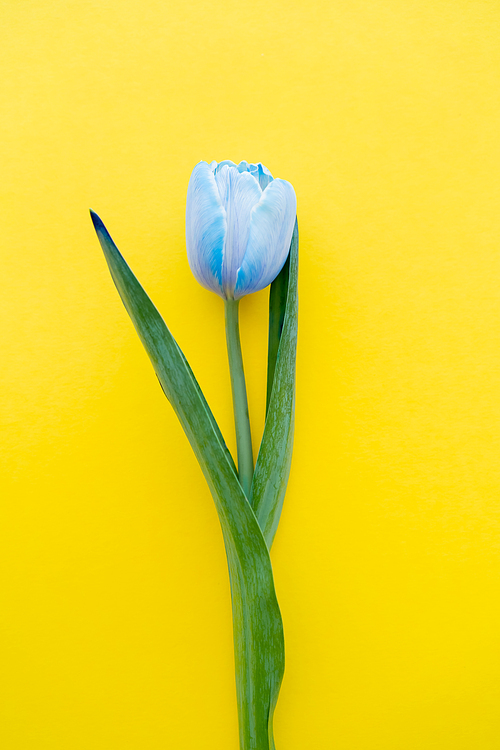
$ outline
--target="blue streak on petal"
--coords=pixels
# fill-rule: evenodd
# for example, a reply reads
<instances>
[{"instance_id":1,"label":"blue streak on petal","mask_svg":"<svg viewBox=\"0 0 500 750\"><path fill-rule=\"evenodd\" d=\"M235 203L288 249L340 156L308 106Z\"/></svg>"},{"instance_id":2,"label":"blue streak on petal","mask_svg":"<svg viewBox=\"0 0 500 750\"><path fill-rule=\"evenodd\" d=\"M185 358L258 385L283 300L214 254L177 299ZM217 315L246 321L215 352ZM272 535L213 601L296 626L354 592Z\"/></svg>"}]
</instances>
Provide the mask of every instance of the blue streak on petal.
<instances>
[{"instance_id":1,"label":"blue streak on petal","mask_svg":"<svg viewBox=\"0 0 500 750\"><path fill-rule=\"evenodd\" d=\"M241 161L237 168L239 172L247 171L251 173L259 183L261 190L264 190L273 179L272 175L268 169L261 163L249 163L245 161Z\"/></svg>"},{"instance_id":2,"label":"blue streak on petal","mask_svg":"<svg viewBox=\"0 0 500 750\"><path fill-rule=\"evenodd\" d=\"M237 168L224 165L220 171L216 171L215 178L221 203L226 212L227 231L224 244L221 283L226 298L233 298L237 273L247 247L252 210L261 198L262 192L256 179L247 171L239 172Z\"/></svg>"},{"instance_id":3,"label":"blue streak on petal","mask_svg":"<svg viewBox=\"0 0 500 750\"><path fill-rule=\"evenodd\" d=\"M236 167L236 164L230 160L225 160L218 163L217 162L213 162L211 163L216 165L214 169L214 174L216 174L225 166L232 167Z\"/></svg>"},{"instance_id":4,"label":"blue streak on petal","mask_svg":"<svg viewBox=\"0 0 500 750\"><path fill-rule=\"evenodd\" d=\"M282 268L289 251L296 215L296 197L292 185L285 180L275 179L265 189L259 202L252 210L247 248L238 271L234 295L235 300L264 288L272 282Z\"/></svg>"},{"instance_id":5,"label":"blue streak on petal","mask_svg":"<svg viewBox=\"0 0 500 750\"><path fill-rule=\"evenodd\" d=\"M192 172L188 188L186 210L186 242L189 265L195 277L202 286L224 297L221 278L222 274L223 252L224 243L227 227L226 212L220 200L214 176L207 162L199 162Z\"/></svg>"},{"instance_id":6,"label":"blue streak on petal","mask_svg":"<svg viewBox=\"0 0 500 750\"><path fill-rule=\"evenodd\" d=\"M210 167L215 175L221 170L223 166L229 166L236 167L239 173L250 172L259 183L261 190L264 190L273 179L271 172L261 163L248 163L247 161L243 160L237 165L230 160L225 160L219 163L215 162L211 162Z\"/></svg>"},{"instance_id":7,"label":"blue streak on petal","mask_svg":"<svg viewBox=\"0 0 500 750\"><path fill-rule=\"evenodd\" d=\"M255 176L259 183L262 190L265 190L273 179L271 172L261 163L256 164L251 164L250 169L251 173Z\"/></svg>"}]
</instances>

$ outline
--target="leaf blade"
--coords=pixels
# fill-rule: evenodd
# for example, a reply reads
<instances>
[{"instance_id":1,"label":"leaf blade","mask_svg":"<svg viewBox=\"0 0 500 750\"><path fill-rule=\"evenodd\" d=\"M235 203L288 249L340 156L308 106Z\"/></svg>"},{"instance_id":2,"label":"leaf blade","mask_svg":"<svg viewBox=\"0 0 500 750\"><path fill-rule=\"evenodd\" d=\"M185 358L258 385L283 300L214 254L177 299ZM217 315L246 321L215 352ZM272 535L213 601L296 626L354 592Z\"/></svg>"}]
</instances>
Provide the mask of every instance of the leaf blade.
<instances>
[{"instance_id":1,"label":"leaf blade","mask_svg":"<svg viewBox=\"0 0 500 750\"><path fill-rule=\"evenodd\" d=\"M93 222L115 285L149 356L162 387L183 427L207 481L219 515L229 567L232 599L238 710L240 722L240 743L243 750L274 750L272 719L284 671L284 645L282 621L276 597L269 553L255 516L238 481L235 468L212 414L184 356L155 307L121 255L99 217L91 211Z\"/></svg>"},{"instance_id":2,"label":"leaf blade","mask_svg":"<svg viewBox=\"0 0 500 750\"><path fill-rule=\"evenodd\" d=\"M270 317L268 371L268 405L264 430L253 478L250 501L269 549L272 544L279 522L290 471L293 445L295 394L295 374L298 318L298 225L296 221L288 259L289 267L285 267L272 285L270 293ZM286 296L284 290L286 284Z\"/></svg>"}]
</instances>

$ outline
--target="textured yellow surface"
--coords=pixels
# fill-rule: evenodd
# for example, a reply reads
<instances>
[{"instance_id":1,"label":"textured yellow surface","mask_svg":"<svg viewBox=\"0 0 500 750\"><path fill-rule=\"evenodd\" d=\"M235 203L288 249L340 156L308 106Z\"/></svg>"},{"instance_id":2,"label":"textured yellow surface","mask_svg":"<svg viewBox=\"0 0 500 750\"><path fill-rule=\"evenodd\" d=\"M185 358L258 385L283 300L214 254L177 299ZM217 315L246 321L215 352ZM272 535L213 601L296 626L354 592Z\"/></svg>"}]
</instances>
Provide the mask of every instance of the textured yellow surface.
<instances>
[{"instance_id":1,"label":"textured yellow surface","mask_svg":"<svg viewBox=\"0 0 500 750\"><path fill-rule=\"evenodd\" d=\"M230 445L234 447L221 300L195 284L183 250L185 193L191 169L200 159L260 160L297 189L301 235L300 310L296 443L288 496L272 557L285 626L288 665L276 716L277 750L495 750L500 746L499 561L500 253L499 147L500 7L484 0L239 1L168 3L163 0L34 0L2 3L0 111L2 359L0 745L7 750L237 750L237 736L228 576L218 520L203 478L111 282L86 210L94 207L156 303L192 365ZM244 349L256 448L264 422L266 292L242 302Z\"/></svg>"}]
</instances>

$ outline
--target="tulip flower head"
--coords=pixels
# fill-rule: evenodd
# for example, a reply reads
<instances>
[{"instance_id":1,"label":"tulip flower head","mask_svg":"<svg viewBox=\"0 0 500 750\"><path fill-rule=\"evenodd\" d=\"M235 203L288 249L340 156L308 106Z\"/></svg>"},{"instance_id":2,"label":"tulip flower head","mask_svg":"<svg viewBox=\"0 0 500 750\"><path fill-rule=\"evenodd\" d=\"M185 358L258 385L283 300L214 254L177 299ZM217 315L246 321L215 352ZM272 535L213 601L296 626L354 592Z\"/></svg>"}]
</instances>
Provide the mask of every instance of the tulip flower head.
<instances>
[{"instance_id":1,"label":"tulip flower head","mask_svg":"<svg viewBox=\"0 0 500 750\"><path fill-rule=\"evenodd\" d=\"M237 300L248 294L261 290L270 284L279 273L288 255L296 216L296 197L292 184L282 179L274 179L268 169L261 164L249 164L244 160L238 165L230 161L208 163L203 161L195 166L188 185L186 216L186 239L188 259L192 272L201 285L228 300Z\"/></svg>"}]
</instances>

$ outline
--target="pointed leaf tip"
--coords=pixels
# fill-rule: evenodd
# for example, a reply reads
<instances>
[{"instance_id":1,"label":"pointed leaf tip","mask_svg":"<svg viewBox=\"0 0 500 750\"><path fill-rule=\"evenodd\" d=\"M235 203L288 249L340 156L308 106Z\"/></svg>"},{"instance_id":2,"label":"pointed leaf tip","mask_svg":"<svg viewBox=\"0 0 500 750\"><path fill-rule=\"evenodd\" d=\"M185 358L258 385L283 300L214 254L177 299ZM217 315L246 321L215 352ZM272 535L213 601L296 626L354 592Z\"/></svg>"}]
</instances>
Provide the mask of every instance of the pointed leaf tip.
<instances>
[{"instance_id":1,"label":"pointed leaf tip","mask_svg":"<svg viewBox=\"0 0 500 750\"><path fill-rule=\"evenodd\" d=\"M91 209L89 209L90 215L96 232L99 230L104 232L107 233L106 229L102 221L96 212L95 212Z\"/></svg>"}]
</instances>

